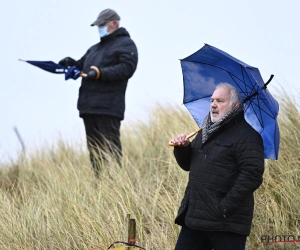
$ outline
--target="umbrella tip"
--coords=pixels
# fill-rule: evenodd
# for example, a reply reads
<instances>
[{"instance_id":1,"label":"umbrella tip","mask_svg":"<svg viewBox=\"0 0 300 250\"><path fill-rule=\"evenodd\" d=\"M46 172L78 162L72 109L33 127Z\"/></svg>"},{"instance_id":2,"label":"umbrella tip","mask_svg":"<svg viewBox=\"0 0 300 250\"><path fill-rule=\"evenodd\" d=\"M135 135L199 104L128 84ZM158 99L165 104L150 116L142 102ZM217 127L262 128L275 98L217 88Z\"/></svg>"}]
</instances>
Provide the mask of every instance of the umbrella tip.
<instances>
[{"instance_id":1,"label":"umbrella tip","mask_svg":"<svg viewBox=\"0 0 300 250\"><path fill-rule=\"evenodd\" d=\"M264 84L263 89L266 89L268 84L270 83L274 76L272 73L268 81Z\"/></svg>"},{"instance_id":2,"label":"umbrella tip","mask_svg":"<svg viewBox=\"0 0 300 250\"><path fill-rule=\"evenodd\" d=\"M27 60L19 59L17 60L25 62Z\"/></svg>"}]
</instances>

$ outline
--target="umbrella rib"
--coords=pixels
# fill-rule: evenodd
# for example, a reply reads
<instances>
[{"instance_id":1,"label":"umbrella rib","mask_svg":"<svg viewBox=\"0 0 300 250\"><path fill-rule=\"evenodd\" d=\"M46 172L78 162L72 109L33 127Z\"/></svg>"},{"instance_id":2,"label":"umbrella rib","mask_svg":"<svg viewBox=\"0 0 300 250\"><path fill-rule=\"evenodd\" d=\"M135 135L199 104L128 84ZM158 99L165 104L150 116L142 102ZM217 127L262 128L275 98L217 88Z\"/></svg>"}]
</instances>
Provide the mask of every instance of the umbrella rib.
<instances>
[{"instance_id":1,"label":"umbrella rib","mask_svg":"<svg viewBox=\"0 0 300 250\"><path fill-rule=\"evenodd\" d=\"M243 83L246 90L246 86L249 87L247 84L244 84L246 83L234 75L229 72L228 73L231 78L236 84L237 88L239 89L241 93L246 94L244 95L248 96L248 94L253 92L253 88L250 90L252 90L251 92L245 91L243 91L243 90L238 83L237 83L235 78L233 77L235 77Z\"/></svg>"},{"instance_id":2,"label":"umbrella rib","mask_svg":"<svg viewBox=\"0 0 300 250\"><path fill-rule=\"evenodd\" d=\"M232 75L234 74L232 74L227 70L221 67L208 63L194 61L190 60L192 61L187 61L190 62L198 64L203 64L211 66L222 70L226 72L230 75ZM245 84L245 83L244 79L240 79L240 78L234 75L238 80L239 80ZM241 69L243 69L243 68L240 64ZM250 79L249 76L248 78ZM249 87L248 84L247 86Z\"/></svg>"},{"instance_id":3,"label":"umbrella rib","mask_svg":"<svg viewBox=\"0 0 300 250\"><path fill-rule=\"evenodd\" d=\"M265 100L266 100L268 99L258 98L257 99L258 102L262 102L264 105L264 107L268 110L266 110L261 107L262 105L257 104L250 100L251 103L257 107L263 112L270 117L274 119L275 119L275 117L272 112L266 104ZM270 112L267 112L268 111Z\"/></svg>"},{"instance_id":4,"label":"umbrella rib","mask_svg":"<svg viewBox=\"0 0 300 250\"><path fill-rule=\"evenodd\" d=\"M191 100L187 101L183 101L183 105L184 104L191 102L192 102L203 99L210 97L212 96L210 95L206 95L208 96L203 96L196 99Z\"/></svg>"},{"instance_id":5,"label":"umbrella rib","mask_svg":"<svg viewBox=\"0 0 300 250\"><path fill-rule=\"evenodd\" d=\"M254 92L258 90L256 89L255 88L255 87L252 81L251 80L251 79L248 74L242 66L241 67L240 65L243 78L243 82L246 89L246 85L248 88L250 88L251 92L249 93L253 93ZM246 75L251 84L249 87L248 83L247 85L245 79L245 75Z\"/></svg>"},{"instance_id":6,"label":"umbrella rib","mask_svg":"<svg viewBox=\"0 0 300 250\"><path fill-rule=\"evenodd\" d=\"M253 112L257 118L258 121L262 129L261 133L264 129L264 125L263 127L262 118L261 111L259 108L259 116L257 113L255 109L253 108L252 107ZM250 102L249 106L252 106L253 102Z\"/></svg>"},{"instance_id":7,"label":"umbrella rib","mask_svg":"<svg viewBox=\"0 0 300 250\"><path fill-rule=\"evenodd\" d=\"M258 95L254 97L257 100L258 104L251 100L245 103L244 106L245 112L251 106L253 111L260 122L262 119L262 112L263 112L270 117L270 118L275 119L275 118L271 111L268 107L265 102L266 99L259 97L259 95ZM264 106L271 112L266 112L268 111L262 108L262 103L261 105L258 103L263 102ZM256 110L254 107L254 106L257 107L260 114L260 116L257 115ZM261 122L260 123L261 125Z\"/></svg>"},{"instance_id":8,"label":"umbrella rib","mask_svg":"<svg viewBox=\"0 0 300 250\"><path fill-rule=\"evenodd\" d=\"M241 79L238 77L232 74L232 73L225 69L221 67L207 63L194 61L188 61L190 62L198 64L203 64L211 66L222 70L226 72L227 72L227 73L235 83L237 83L233 77L233 76L237 79L244 84L245 89L246 89L246 85L249 89L250 87L249 85L245 83L245 80L243 68L244 67L240 66L241 67L243 79ZM246 71L245 73L247 74L248 78L253 85L253 83L251 81L250 77L248 75ZM241 92L242 90L238 84L236 84L238 87ZM196 100L204 98L207 98L205 97L201 97L203 98L194 99ZM248 92L252 94L253 88L251 88L252 91L250 92ZM248 93L247 91L246 94L248 94ZM193 99L192 101L194 101Z\"/></svg>"},{"instance_id":9,"label":"umbrella rib","mask_svg":"<svg viewBox=\"0 0 300 250\"><path fill-rule=\"evenodd\" d=\"M255 93L256 91L257 95L257 99L258 102L262 101L264 104L264 105L268 110L263 109L260 105L258 105L253 102L254 106L255 105L266 114L272 118L274 119L274 116L270 114L272 114L272 112L266 103L266 102L264 101L268 99L261 97L261 96L258 92L259 86L256 87L258 88L255 88L253 83L252 83L251 79L248 74L244 69L241 65L241 67L243 78L244 87L246 88L246 86L250 88L251 90L251 92L243 92L246 93L251 93L248 97L247 95L245 99L249 98L251 103L252 102L251 99L252 98L256 96ZM251 88L252 87L247 84L246 85L245 75L245 73L247 77L252 84L253 87ZM232 80L236 82L232 76L231 76ZM237 86L239 86L238 83ZM258 98L259 95L260 98ZM233 74L229 74L231 75ZM268 111L270 112L267 112Z\"/></svg>"},{"instance_id":10,"label":"umbrella rib","mask_svg":"<svg viewBox=\"0 0 300 250\"><path fill-rule=\"evenodd\" d=\"M256 89L254 88L254 84L251 82L253 86L252 91L251 90L252 94L249 97L253 95L253 97L255 97L254 92L257 92L258 96L257 94L257 100L258 102L262 101L264 104L264 105L268 110L271 114L273 114L272 110L269 107L265 101L268 101L267 98L263 98L266 96L260 94L258 91L260 88L258 85ZM262 105L258 105L254 103L255 105L261 109L264 113L268 115L272 118L275 119L274 115L270 115L267 111L267 110L264 109L260 106ZM251 80L248 74L242 66L241 67L243 71L244 72L245 72L248 77L249 81L251 81ZM261 98L258 98L259 97Z\"/></svg>"},{"instance_id":11,"label":"umbrella rib","mask_svg":"<svg viewBox=\"0 0 300 250\"><path fill-rule=\"evenodd\" d=\"M241 79L235 75L234 75L230 72L220 67L207 63L198 62L194 61L188 61L195 63L208 65L213 67L218 68L226 72L227 72L230 77L236 84L236 85L240 91L242 93L246 96L245 99L251 97L249 105L246 107L246 111L249 107L251 103L252 104L260 108L261 109L261 107L252 102L251 99L252 98L255 96L255 92L257 92L259 96L258 89L258 87L255 89L254 85L251 80L251 79L248 74L241 65L240 67L243 78ZM268 108L268 111L270 111L270 113L263 109L261 110L265 113L269 116L273 118L275 117L271 115L270 115L271 111L264 101L263 103L265 104L264 106ZM183 102L185 104L189 102L198 100L212 96L210 95L206 95L208 96L199 97L199 98ZM240 81L240 82L244 84L244 88L248 91L243 91L239 84L237 83L236 79ZM251 82L252 86L246 83L245 77L247 77L250 82ZM263 98L260 99L263 100ZM260 100L258 99L257 99L258 101Z\"/></svg>"}]
</instances>

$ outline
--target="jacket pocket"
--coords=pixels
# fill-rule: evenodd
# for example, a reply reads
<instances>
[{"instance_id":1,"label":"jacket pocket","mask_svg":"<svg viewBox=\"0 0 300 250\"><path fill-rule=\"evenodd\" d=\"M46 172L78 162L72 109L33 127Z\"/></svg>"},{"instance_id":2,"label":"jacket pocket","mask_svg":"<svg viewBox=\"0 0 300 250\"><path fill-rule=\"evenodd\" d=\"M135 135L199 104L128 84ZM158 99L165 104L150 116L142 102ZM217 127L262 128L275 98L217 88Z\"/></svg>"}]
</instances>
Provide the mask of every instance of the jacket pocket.
<instances>
[{"instance_id":1,"label":"jacket pocket","mask_svg":"<svg viewBox=\"0 0 300 250\"><path fill-rule=\"evenodd\" d=\"M216 147L220 147L220 149L224 150L228 150L232 148L233 142L225 140L223 140L217 139L219 140L215 140L215 145Z\"/></svg>"},{"instance_id":2,"label":"jacket pocket","mask_svg":"<svg viewBox=\"0 0 300 250\"><path fill-rule=\"evenodd\" d=\"M227 194L229 190L226 188L212 184L206 183L202 185L206 194L207 205L210 206L211 209L214 214L215 212L215 216L218 218L223 220L224 219L223 214L219 206L220 203L224 198Z\"/></svg>"},{"instance_id":3,"label":"jacket pocket","mask_svg":"<svg viewBox=\"0 0 300 250\"><path fill-rule=\"evenodd\" d=\"M224 198L227 194L229 190L228 189L214 184L206 183L204 184L203 185L204 189L207 195L208 195L212 197L217 199Z\"/></svg>"},{"instance_id":4,"label":"jacket pocket","mask_svg":"<svg viewBox=\"0 0 300 250\"><path fill-rule=\"evenodd\" d=\"M216 140L213 146L211 147L210 152L209 158L215 162L218 162L225 166L229 164L235 163L234 151L233 146L234 146L233 142L228 141Z\"/></svg>"}]
</instances>

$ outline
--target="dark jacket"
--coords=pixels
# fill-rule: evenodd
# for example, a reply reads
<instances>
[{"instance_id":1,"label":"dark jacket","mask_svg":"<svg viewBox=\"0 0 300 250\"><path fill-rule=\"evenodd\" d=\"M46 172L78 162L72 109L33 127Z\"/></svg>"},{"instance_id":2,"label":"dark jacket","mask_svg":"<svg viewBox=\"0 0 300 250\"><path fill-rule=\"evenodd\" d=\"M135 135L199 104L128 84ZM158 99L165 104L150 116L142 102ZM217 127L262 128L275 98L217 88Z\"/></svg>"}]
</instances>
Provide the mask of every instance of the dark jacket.
<instances>
[{"instance_id":1,"label":"dark jacket","mask_svg":"<svg viewBox=\"0 0 300 250\"><path fill-rule=\"evenodd\" d=\"M123 28L119 28L114 32L102 38L100 42L91 47L81 59L77 61L77 65L83 72L87 73L91 70L90 67L95 65L100 71L100 78L97 80L91 80L86 78L82 78L82 82L79 91L79 96L77 106L81 116L85 114L110 115L124 120L125 104L125 93L128 80L134 73L136 69L138 60L138 53L135 44L131 39L128 32Z\"/></svg>"},{"instance_id":2,"label":"dark jacket","mask_svg":"<svg viewBox=\"0 0 300 250\"><path fill-rule=\"evenodd\" d=\"M228 231L238 233L244 235L249 235L253 216L254 203L253 192L262 184L262 177L264 170L264 163L263 144L261 136L245 121L243 111L236 118L225 124L217 131L209 137L209 139L202 145L202 133L198 133L195 139L190 143L188 147L183 148L175 147L174 152L177 162L182 169L190 171L188 184L175 223L182 225L184 221L189 228L210 231Z\"/></svg>"}]
</instances>

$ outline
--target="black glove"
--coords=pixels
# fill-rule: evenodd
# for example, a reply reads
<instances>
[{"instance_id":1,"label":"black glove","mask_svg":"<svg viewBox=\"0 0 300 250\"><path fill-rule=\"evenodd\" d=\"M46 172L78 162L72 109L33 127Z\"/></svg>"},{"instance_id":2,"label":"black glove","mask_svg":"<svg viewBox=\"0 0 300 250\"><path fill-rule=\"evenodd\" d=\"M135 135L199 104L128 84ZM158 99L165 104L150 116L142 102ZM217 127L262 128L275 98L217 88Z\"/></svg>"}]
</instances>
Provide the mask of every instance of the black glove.
<instances>
[{"instance_id":1,"label":"black glove","mask_svg":"<svg viewBox=\"0 0 300 250\"><path fill-rule=\"evenodd\" d=\"M94 80L95 79L96 79L97 74L95 70L90 70L87 74L87 78L90 79Z\"/></svg>"},{"instance_id":2,"label":"black glove","mask_svg":"<svg viewBox=\"0 0 300 250\"><path fill-rule=\"evenodd\" d=\"M65 57L65 58L59 61L59 64L65 67L71 66L75 66L76 65L76 61L70 57Z\"/></svg>"}]
</instances>

